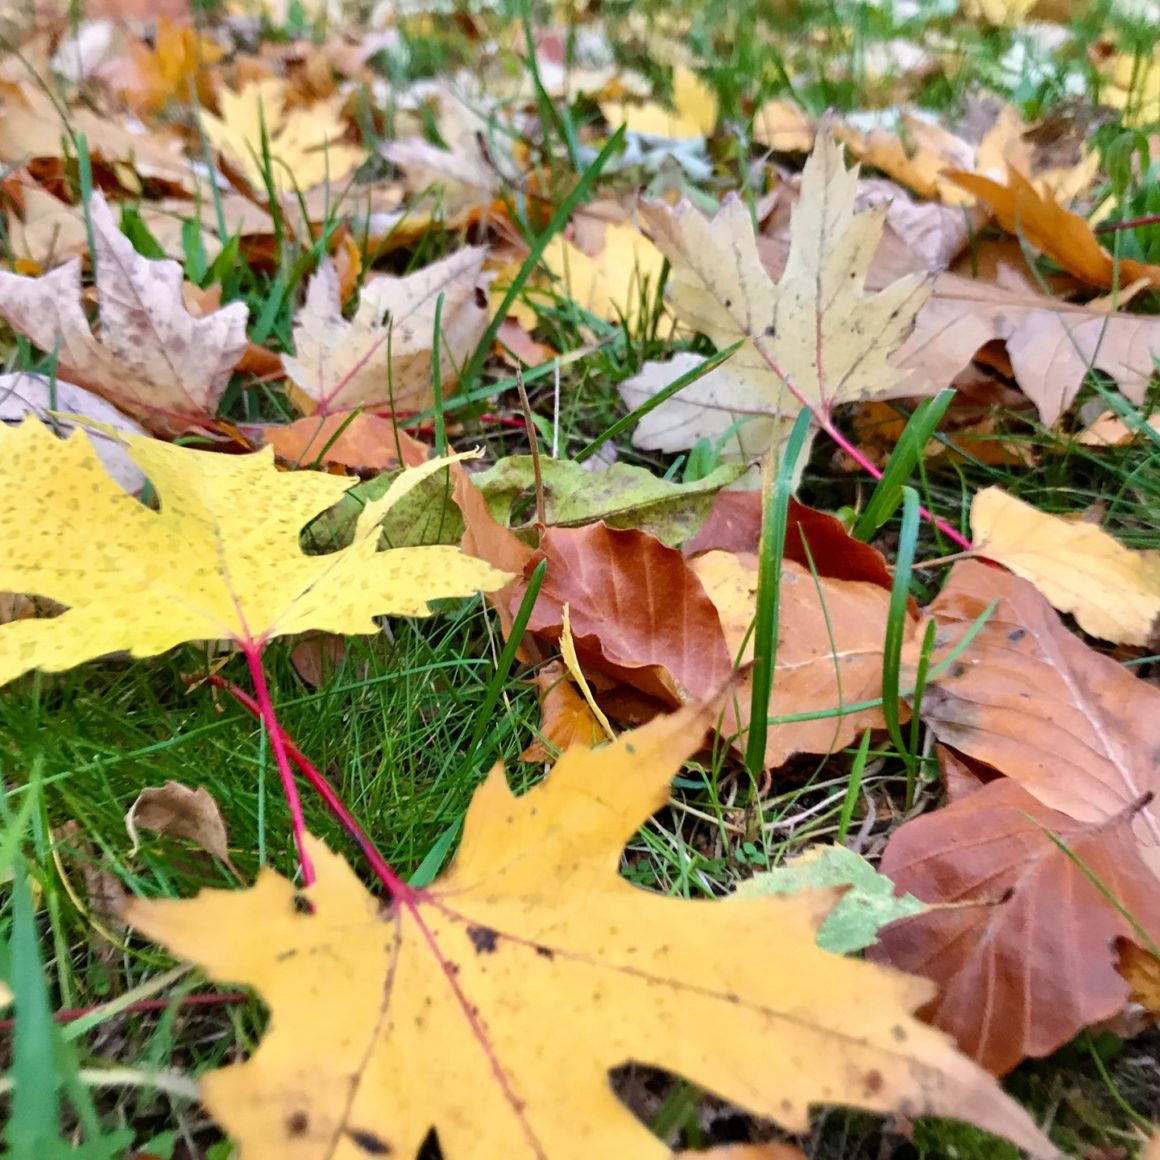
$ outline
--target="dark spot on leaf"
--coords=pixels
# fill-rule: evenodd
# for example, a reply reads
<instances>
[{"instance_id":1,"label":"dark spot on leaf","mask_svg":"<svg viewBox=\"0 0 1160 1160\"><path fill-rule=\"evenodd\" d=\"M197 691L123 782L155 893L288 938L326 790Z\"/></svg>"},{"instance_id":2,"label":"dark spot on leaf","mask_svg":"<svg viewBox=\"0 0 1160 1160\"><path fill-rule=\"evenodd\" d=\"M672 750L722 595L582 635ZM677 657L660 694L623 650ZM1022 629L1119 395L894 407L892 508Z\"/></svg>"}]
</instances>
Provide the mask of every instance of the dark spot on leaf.
<instances>
[{"instance_id":1,"label":"dark spot on leaf","mask_svg":"<svg viewBox=\"0 0 1160 1160\"><path fill-rule=\"evenodd\" d=\"M535 949L537 955L549 959L549 960L554 959L555 953L551 948L541 945L537 945Z\"/></svg>"},{"instance_id":2,"label":"dark spot on leaf","mask_svg":"<svg viewBox=\"0 0 1160 1160\"><path fill-rule=\"evenodd\" d=\"M634 744L630 742L625 742L625 752L630 755L635 755L636 752Z\"/></svg>"},{"instance_id":3,"label":"dark spot on leaf","mask_svg":"<svg viewBox=\"0 0 1160 1160\"><path fill-rule=\"evenodd\" d=\"M309 1119L306 1112L300 1110L292 1113L288 1118L286 1122L286 1127L288 1135L292 1137L298 1137L303 1135L307 1131L309 1123Z\"/></svg>"},{"instance_id":4,"label":"dark spot on leaf","mask_svg":"<svg viewBox=\"0 0 1160 1160\"><path fill-rule=\"evenodd\" d=\"M1027 634L1027 630L1023 628L1017 628L1008 633L1008 640L1012 642L1017 642L1023 639Z\"/></svg>"},{"instance_id":5,"label":"dark spot on leaf","mask_svg":"<svg viewBox=\"0 0 1160 1160\"><path fill-rule=\"evenodd\" d=\"M905 1042L907 1038L907 1031L900 1025L896 1025L891 1028L891 1033L894 1039L898 1042Z\"/></svg>"},{"instance_id":6,"label":"dark spot on leaf","mask_svg":"<svg viewBox=\"0 0 1160 1160\"><path fill-rule=\"evenodd\" d=\"M1015 890L1014 886L1009 886L1003 893L998 900L998 904L1003 904L1008 902L1015 896Z\"/></svg>"},{"instance_id":7,"label":"dark spot on leaf","mask_svg":"<svg viewBox=\"0 0 1160 1160\"><path fill-rule=\"evenodd\" d=\"M732 304L732 300L728 298L724 300L724 306L726 310L731 309Z\"/></svg>"},{"instance_id":8,"label":"dark spot on leaf","mask_svg":"<svg viewBox=\"0 0 1160 1160\"><path fill-rule=\"evenodd\" d=\"M289 960L296 956L299 951L296 949L292 949L279 953L276 957L276 962L284 962Z\"/></svg>"},{"instance_id":9,"label":"dark spot on leaf","mask_svg":"<svg viewBox=\"0 0 1160 1160\"><path fill-rule=\"evenodd\" d=\"M483 954L495 952L498 939L497 932L490 927L469 926L466 931L477 953Z\"/></svg>"},{"instance_id":10,"label":"dark spot on leaf","mask_svg":"<svg viewBox=\"0 0 1160 1160\"><path fill-rule=\"evenodd\" d=\"M484 289L478 286L474 290L474 297L476 306L480 309L485 309L488 305L488 299Z\"/></svg>"},{"instance_id":11,"label":"dark spot on leaf","mask_svg":"<svg viewBox=\"0 0 1160 1160\"><path fill-rule=\"evenodd\" d=\"M775 325L771 323L766 327L764 332L765 336L772 338L776 336L776 329Z\"/></svg>"},{"instance_id":12,"label":"dark spot on leaf","mask_svg":"<svg viewBox=\"0 0 1160 1160\"><path fill-rule=\"evenodd\" d=\"M354 1144L369 1155L382 1156L391 1154L392 1147L372 1132L358 1129L348 1129L347 1134Z\"/></svg>"},{"instance_id":13,"label":"dark spot on leaf","mask_svg":"<svg viewBox=\"0 0 1160 1160\"><path fill-rule=\"evenodd\" d=\"M963 676L967 671L967 666L960 662L954 665L948 674L950 678L957 678Z\"/></svg>"},{"instance_id":14,"label":"dark spot on leaf","mask_svg":"<svg viewBox=\"0 0 1160 1160\"><path fill-rule=\"evenodd\" d=\"M292 900L292 905L294 910L297 914L306 916L316 914L316 909L313 902L303 894L299 893L294 893Z\"/></svg>"},{"instance_id":15,"label":"dark spot on leaf","mask_svg":"<svg viewBox=\"0 0 1160 1160\"><path fill-rule=\"evenodd\" d=\"M868 1095L873 1095L880 1091L884 1083L882 1073L876 1070L870 1070L863 1078L864 1087Z\"/></svg>"}]
</instances>

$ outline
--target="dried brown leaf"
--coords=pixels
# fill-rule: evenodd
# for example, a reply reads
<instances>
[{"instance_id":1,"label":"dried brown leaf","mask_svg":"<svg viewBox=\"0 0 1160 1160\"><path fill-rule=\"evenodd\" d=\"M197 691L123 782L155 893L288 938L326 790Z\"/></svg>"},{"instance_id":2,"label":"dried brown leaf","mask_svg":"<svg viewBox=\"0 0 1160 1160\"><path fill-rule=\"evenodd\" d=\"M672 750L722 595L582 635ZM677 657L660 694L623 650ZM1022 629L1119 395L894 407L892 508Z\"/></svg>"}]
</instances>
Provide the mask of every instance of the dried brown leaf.
<instances>
[{"instance_id":1,"label":"dried brown leaf","mask_svg":"<svg viewBox=\"0 0 1160 1160\"><path fill-rule=\"evenodd\" d=\"M244 346L247 308L237 302L197 319L191 315L182 302L182 269L175 261L143 259L120 230L101 194L94 193L90 207L94 235L97 289L101 313L101 337L94 337L80 301L80 260L74 260L39 278L24 278L0 271L0 316L39 347L57 355L59 372L64 378L98 394L157 434L173 435L212 424L217 405Z\"/></svg>"}]
</instances>

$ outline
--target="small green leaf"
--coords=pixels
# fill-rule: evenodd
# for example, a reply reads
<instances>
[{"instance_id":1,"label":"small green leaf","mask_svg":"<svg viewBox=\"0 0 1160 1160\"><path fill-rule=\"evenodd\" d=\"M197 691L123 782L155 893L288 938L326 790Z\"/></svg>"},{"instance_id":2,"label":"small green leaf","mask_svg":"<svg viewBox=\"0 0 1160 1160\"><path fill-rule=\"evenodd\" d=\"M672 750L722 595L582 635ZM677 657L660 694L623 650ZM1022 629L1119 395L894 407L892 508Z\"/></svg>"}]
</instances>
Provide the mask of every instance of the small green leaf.
<instances>
[{"instance_id":1,"label":"small green leaf","mask_svg":"<svg viewBox=\"0 0 1160 1160\"><path fill-rule=\"evenodd\" d=\"M881 928L893 921L925 912L929 906L909 894L895 897L893 882L877 872L863 857L844 847L818 847L777 869L757 874L737 886L735 896L749 898L776 895L792 895L814 889L849 887L829 914L818 933L817 944L824 949L839 954L851 954L873 945Z\"/></svg>"},{"instance_id":2,"label":"small green leaf","mask_svg":"<svg viewBox=\"0 0 1160 1160\"><path fill-rule=\"evenodd\" d=\"M546 523L553 526L576 527L603 520L609 527L648 531L668 546L677 546L694 536L707 516L715 494L743 472L743 465L724 465L694 483L677 483L659 478L647 469L619 463L603 470L591 471L576 462L541 458ZM519 522L519 515L512 510L522 495L534 493L535 477L531 455L504 458L475 479L494 517L506 526Z\"/></svg>"}]
</instances>

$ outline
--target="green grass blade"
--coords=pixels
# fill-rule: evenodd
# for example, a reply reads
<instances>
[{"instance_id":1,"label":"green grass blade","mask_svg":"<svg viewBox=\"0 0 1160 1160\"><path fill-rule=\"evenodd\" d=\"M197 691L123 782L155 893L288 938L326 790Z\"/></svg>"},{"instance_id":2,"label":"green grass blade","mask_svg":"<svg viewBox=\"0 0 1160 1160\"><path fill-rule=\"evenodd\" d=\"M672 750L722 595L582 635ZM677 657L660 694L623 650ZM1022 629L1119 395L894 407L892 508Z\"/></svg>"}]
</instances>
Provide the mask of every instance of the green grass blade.
<instances>
[{"instance_id":1,"label":"green grass blade","mask_svg":"<svg viewBox=\"0 0 1160 1160\"><path fill-rule=\"evenodd\" d=\"M676 393L703 377L726 360L742 346L746 340L742 339L708 357L705 361L684 374L632 411L618 420L580 451L575 457L575 462L582 462L593 455L603 445L637 423L641 419Z\"/></svg>"},{"instance_id":2,"label":"green grass blade","mask_svg":"<svg viewBox=\"0 0 1160 1160\"><path fill-rule=\"evenodd\" d=\"M463 390L470 390L479 374L511 306L536 268L551 239L564 229L576 208L583 203L608 161L621 147L624 137L623 127L613 134L581 176L571 193L560 203L543 232L531 242L529 251L495 312L474 353L464 368L460 378Z\"/></svg>"},{"instance_id":3,"label":"green grass blade","mask_svg":"<svg viewBox=\"0 0 1160 1160\"><path fill-rule=\"evenodd\" d=\"M896 445L888 463L852 533L858 540L869 541L894 513L902 499L902 488L922 458L925 447L957 392L952 389L944 389L933 398L924 400L913 413Z\"/></svg>"},{"instance_id":4,"label":"green grass blade","mask_svg":"<svg viewBox=\"0 0 1160 1160\"><path fill-rule=\"evenodd\" d=\"M11 988L15 997L16 1009L11 1075L14 1082L11 1110L5 1136L11 1160L39 1160L59 1144L59 1075L52 1013L29 886L23 861L19 857L14 860L11 897L12 929L10 952Z\"/></svg>"},{"instance_id":5,"label":"green grass blade","mask_svg":"<svg viewBox=\"0 0 1160 1160\"><path fill-rule=\"evenodd\" d=\"M901 727L901 695L900 686L901 652L906 633L911 578L916 549L920 515L918 493L909 486L903 488L903 515L896 558L883 652L883 711L888 733L906 767L907 779L906 803L908 810L913 803L917 775L917 761L903 735Z\"/></svg>"},{"instance_id":6,"label":"green grass blade","mask_svg":"<svg viewBox=\"0 0 1160 1160\"><path fill-rule=\"evenodd\" d=\"M760 780L764 770L769 715L768 711L776 663L781 568L784 555L789 502L793 489L796 465L802 451L812 419L811 414L804 409L798 416L786 445L779 465L776 480L766 478L759 557L758 588L756 602L750 721L746 750L746 767L753 780Z\"/></svg>"}]
</instances>

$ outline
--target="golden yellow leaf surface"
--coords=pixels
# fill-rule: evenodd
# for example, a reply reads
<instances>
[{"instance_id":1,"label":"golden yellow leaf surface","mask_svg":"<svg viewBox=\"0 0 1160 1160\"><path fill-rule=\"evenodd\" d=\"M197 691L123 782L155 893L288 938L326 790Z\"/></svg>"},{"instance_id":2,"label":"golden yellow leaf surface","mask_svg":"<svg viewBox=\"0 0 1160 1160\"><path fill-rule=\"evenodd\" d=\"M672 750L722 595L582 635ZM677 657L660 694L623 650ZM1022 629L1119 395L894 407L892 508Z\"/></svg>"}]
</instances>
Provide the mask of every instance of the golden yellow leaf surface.
<instances>
[{"instance_id":1,"label":"golden yellow leaf surface","mask_svg":"<svg viewBox=\"0 0 1160 1160\"><path fill-rule=\"evenodd\" d=\"M1055 516L1036 509L994 486L977 493L971 507L971 525L977 552L1032 583L1058 610L1073 614L1081 628L1092 635L1112 642L1151 647L1160 643L1160 551L1132 551L1096 525Z\"/></svg>"},{"instance_id":2,"label":"golden yellow leaf surface","mask_svg":"<svg viewBox=\"0 0 1160 1160\"><path fill-rule=\"evenodd\" d=\"M343 859L309 839L318 882L304 891L268 869L248 891L205 890L194 900L132 900L125 916L139 931L202 965L213 979L254 986L271 1010L270 1030L249 1061L210 1073L201 1081L205 1105L239 1144L243 1160L362 1160L369 1155L413 1157L433 1127L443 1156L566 1160L664 1158L671 1154L615 1097L607 1071L631 1060L666 1068L789 1129L804 1130L812 1102L839 1102L873 1110L963 1116L1042 1155L1054 1154L1027 1116L979 1068L909 1014L933 992L925 981L819 950L814 931L835 895L692 901L646 893L617 874L622 849L643 822L667 801L669 781L701 743L712 713L692 705L628 734L604 750L569 750L544 782L517 799L497 766L472 800L459 853L451 869L427 889L402 888L387 908L368 893Z\"/></svg>"},{"instance_id":3,"label":"golden yellow leaf surface","mask_svg":"<svg viewBox=\"0 0 1160 1160\"><path fill-rule=\"evenodd\" d=\"M825 416L839 403L898 396L904 376L890 358L907 336L928 293L927 283L913 276L900 279L874 295L864 292L865 277L881 236L886 205L855 214L858 169L846 169L840 145L823 134L807 162L790 228L790 249L783 277L775 284L761 263L748 206L731 196L711 220L686 200L674 208L662 202L643 203L638 213L672 267L665 294L677 319L723 348L745 340L733 357L654 409L637 428L633 442L645 448L673 450L692 446L698 439L727 437L722 454L739 461L781 446L805 402ZM620 389L628 406L636 407L675 379L695 356L682 355L668 364L651 363Z\"/></svg>"},{"instance_id":4,"label":"golden yellow leaf surface","mask_svg":"<svg viewBox=\"0 0 1160 1160\"><path fill-rule=\"evenodd\" d=\"M332 554L307 556L298 544L303 526L342 497L351 480L319 473L279 473L270 449L250 455L219 455L134 436L123 437L130 456L160 496L160 511L151 510L126 493L105 471L87 436L79 432L62 441L31 417L15 428L0 428L0 590L47 596L69 607L53 619L20 620L0 628L0 685L32 669L60 671L114 651L128 650L135 656L156 655L186 640L227 639L256 644L277 636L312 629L346 634L375 632L374 614L427 616L428 601L498 587L508 576L446 545L377 551L378 517L444 459L404 472L385 496L363 514L353 544Z\"/></svg>"},{"instance_id":5,"label":"golden yellow leaf surface","mask_svg":"<svg viewBox=\"0 0 1160 1160\"><path fill-rule=\"evenodd\" d=\"M276 77L253 81L237 93L224 88L219 95L221 118L202 111L201 123L210 142L236 165L256 189L264 190L263 124L268 138L269 162L276 188L281 192L305 191L325 182L337 187L366 159L366 150L343 142L345 131L339 100L320 101L307 108L287 109L284 83Z\"/></svg>"},{"instance_id":6,"label":"golden yellow leaf surface","mask_svg":"<svg viewBox=\"0 0 1160 1160\"><path fill-rule=\"evenodd\" d=\"M559 283L559 291L584 309L608 322L624 321L633 334L651 312L661 280L664 258L655 245L629 222L617 222L606 227L603 248L592 258L568 240L558 235L549 241L541 261ZM663 314L657 324L657 337L667 337L672 331L672 318Z\"/></svg>"},{"instance_id":7,"label":"golden yellow leaf surface","mask_svg":"<svg viewBox=\"0 0 1160 1160\"><path fill-rule=\"evenodd\" d=\"M669 110L653 102L635 104L631 103L603 102L600 110L613 129L625 125L630 132L679 140L709 136L715 128L718 114L718 103L714 90L691 69L684 65L677 65L673 75L673 109Z\"/></svg>"}]
</instances>

